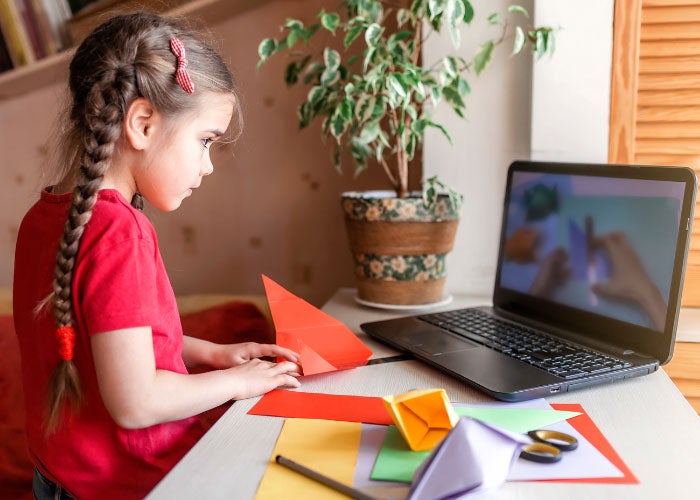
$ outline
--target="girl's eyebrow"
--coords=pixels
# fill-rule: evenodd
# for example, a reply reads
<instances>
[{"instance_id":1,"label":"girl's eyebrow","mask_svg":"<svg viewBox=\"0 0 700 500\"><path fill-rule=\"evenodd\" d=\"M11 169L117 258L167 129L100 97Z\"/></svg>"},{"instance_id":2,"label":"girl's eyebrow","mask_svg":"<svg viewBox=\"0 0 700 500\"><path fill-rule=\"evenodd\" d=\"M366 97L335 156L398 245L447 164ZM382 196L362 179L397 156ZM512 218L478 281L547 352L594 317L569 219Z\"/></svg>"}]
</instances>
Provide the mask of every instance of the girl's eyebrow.
<instances>
[{"instance_id":1,"label":"girl's eyebrow","mask_svg":"<svg viewBox=\"0 0 700 500\"><path fill-rule=\"evenodd\" d=\"M219 137L223 135L225 133L217 129L207 130L206 132Z\"/></svg>"}]
</instances>

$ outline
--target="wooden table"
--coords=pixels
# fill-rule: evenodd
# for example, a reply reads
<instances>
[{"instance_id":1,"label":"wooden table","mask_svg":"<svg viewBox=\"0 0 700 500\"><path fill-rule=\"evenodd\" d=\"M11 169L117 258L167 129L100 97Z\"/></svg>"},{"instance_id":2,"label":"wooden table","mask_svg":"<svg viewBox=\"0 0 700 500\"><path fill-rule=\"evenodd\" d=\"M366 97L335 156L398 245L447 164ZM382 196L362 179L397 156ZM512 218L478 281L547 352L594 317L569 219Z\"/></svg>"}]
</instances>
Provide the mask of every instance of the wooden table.
<instances>
[{"instance_id":1,"label":"wooden table","mask_svg":"<svg viewBox=\"0 0 700 500\"><path fill-rule=\"evenodd\" d=\"M480 498L497 499L620 499L698 499L695 477L700 469L700 419L663 369L651 375L549 397L550 403L580 403L640 481L639 485L510 482ZM253 499L259 483L265 471L283 422L282 418L254 416L246 414L259 398L235 402L217 423L148 496L153 499L168 498ZM463 402L492 401L489 397L415 360L367 366L342 372L306 377L301 381L303 391L376 396L401 393L416 388L444 387L452 401ZM360 332L359 326L361 322L405 314L397 311L388 312L358 306L354 301L354 289L340 289L322 309L345 323L374 351L374 357L390 356L394 351L373 341ZM445 308L471 304L481 299L460 297Z\"/></svg>"}]
</instances>

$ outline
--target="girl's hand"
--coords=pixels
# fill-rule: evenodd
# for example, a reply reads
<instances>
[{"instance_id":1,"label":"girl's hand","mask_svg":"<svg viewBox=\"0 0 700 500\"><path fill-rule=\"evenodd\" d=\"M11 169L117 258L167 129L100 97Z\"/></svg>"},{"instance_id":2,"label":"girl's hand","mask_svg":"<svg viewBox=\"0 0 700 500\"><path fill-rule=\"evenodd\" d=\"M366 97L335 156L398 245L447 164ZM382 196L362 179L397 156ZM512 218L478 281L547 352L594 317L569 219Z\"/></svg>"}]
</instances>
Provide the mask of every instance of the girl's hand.
<instances>
[{"instance_id":1,"label":"girl's hand","mask_svg":"<svg viewBox=\"0 0 700 500\"><path fill-rule=\"evenodd\" d=\"M274 344L261 344L253 342L247 342L238 344L218 345L217 344L213 359L213 367L220 369L224 369L231 368L261 357L283 358L294 363L299 362L299 355L295 352Z\"/></svg>"},{"instance_id":2,"label":"girl's hand","mask_svg":"<svg viewBox=\"0 0 700 500\"><path fill-rule=\"evenodd\" d=\"M290 361L276 363L255 358L228 369L226 372L231 375L235 389L232 399L239 400L258 396L280 387L290 387L297 388L301 385L297 378L300 374L297 365ZM275 347L282 349L277 346L263 345L265 347Z\"/></svg>"}]
</instances>

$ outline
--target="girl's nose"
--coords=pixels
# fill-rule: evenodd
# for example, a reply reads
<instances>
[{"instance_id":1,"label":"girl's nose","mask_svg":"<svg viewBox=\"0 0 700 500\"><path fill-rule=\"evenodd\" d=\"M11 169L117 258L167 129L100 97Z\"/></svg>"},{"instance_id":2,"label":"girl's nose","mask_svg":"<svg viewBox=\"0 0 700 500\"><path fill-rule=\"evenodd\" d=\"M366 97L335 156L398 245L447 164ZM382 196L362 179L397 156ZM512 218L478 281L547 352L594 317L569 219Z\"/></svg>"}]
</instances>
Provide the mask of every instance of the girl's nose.
<instances>
[{"instance_id":1,"label":"girl's nose","mask_svg":"<svg viewBox=\"0 0 700 500\"><path fill-rule=\"evenodd\" d=\"M210 161L206 161L201 171L201 175L203 176L207 176L213 173L214 169L213 163Z\"/></svg>"}]
</instances>

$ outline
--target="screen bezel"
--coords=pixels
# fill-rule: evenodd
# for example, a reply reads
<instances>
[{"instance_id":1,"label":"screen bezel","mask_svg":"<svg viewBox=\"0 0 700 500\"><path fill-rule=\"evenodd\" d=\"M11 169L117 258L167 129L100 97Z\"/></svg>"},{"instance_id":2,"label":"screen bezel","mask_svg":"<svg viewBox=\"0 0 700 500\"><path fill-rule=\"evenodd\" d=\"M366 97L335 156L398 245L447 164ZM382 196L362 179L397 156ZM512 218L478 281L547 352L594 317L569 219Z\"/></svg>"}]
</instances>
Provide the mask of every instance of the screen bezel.
<instances>
[{"instance_id":1,"label":"screen bezel","mask_svg":"<svg viewBox=\"0 0 700 500\"><path fill-rule=\"evenodd\" d=\"M531 317L562 330L582 334L593 343L612 344L654 357L662 364L666 363L672 355L690 238L697 187L697 180L694 172L686 167L676 167L637 165L515 161L509 166L503 206L502 226L493 297L494 306L498 309L520 316ZM568 174L612 178L655 180L680 182L685 185L680 217L667 314L663 332L585 311L555 302L541 299L500 286L508 202L512 186L514 172Z\"/></svg>"}]
</instances>

